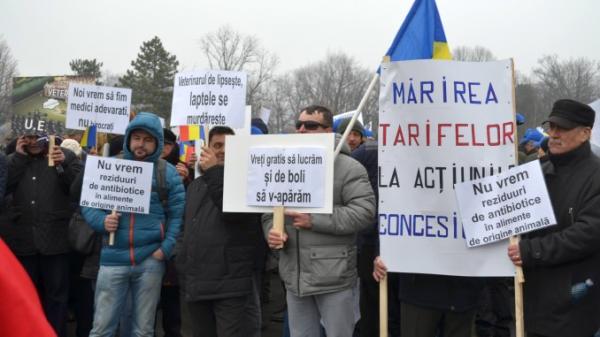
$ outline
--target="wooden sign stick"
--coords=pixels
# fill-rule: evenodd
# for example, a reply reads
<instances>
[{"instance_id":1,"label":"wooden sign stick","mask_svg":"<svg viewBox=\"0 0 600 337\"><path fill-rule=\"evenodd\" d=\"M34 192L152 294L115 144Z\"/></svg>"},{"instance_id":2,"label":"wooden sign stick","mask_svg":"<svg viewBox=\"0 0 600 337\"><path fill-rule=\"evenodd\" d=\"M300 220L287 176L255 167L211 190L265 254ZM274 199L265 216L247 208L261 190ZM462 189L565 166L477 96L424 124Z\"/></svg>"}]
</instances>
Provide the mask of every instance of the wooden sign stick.
<instances>
[{"instance_id":1,"label":"wooden sign stick","mask_svg":"<svg viewBox=\"0 0 600 337\"><path fill-rule=\"evenodd\" d=\"M48 137L49 141L48 148L48 166L50 167L54 167L55 165L54 161L51 156L53 149L55 145L55 136L53 135L49 135Z\"/></svg>"},{"instance_id":2,"label":"wooden sign stick","mask_svg":"<svg viewBox=\"0 0 600 337\"><path fill-rule=\"evenodd\" d=\"M285 230L284 227L284 207L282 206L275 206L273 210L273 229L282 236L283 236ZM283 243L281 246L275 247L277 249L282 249L283 247Z\"/></svg>"},{"instance_id":3,"label":"wooden sign stick","mask_svg":"<svg viewBox=\"0 0 600 337\"><path fill-rule=\"evenodd\" d=\"M522 267L516 265L516 272L514 280L515 296L515 320L516 328L515 333L516 337L525 337L523 306L523 290L522 286L525 280ZM514 60L511 58L512 78L512 98L513 120L516 120L516 103L515 80ZM518 158L518 143L515 141L514 148L514 152L515 164L519 164L517 160ZM519 244L519 236L514 236L509 239L510 244ZM518 139L517 129L515 126L514 133L514 139Z\"/></svg>"},{"instance_id":4,"label":"wooden sign stick","mask_svg":"<svg viewBox=\"0 0 600 337\"><path fill-rule=\"evenodd\" d=\"M387 275L379 281L379 331L379 337L388 337L388 294L387 279Z\"/></svg>"},{"instance_id":5,"label":"wooden sign stick","mask_svg":"<svg viewBox=\"0 0 600 337\"><path fill-rule=\"evenodd\" d=\"M115 237L115 232L110 232L109 237L109 246L113 246L114 245ZM115 207L112 211L111 215L116 215L116 209Z\"/></svg>"},{"instance_id":6,"label":"wooden sign stick","mask_svg":"<svg viewBox=\"0 0 600 337\"><path fill-rule=\"evenodd\" d=\"M517 337L525 337L524 321L523 308L523 284L525 281L523 272L522 267L516 265L516 272L514 280L515 296L515 320L516 328L515 332ZM514 236L510 238L510 244L519 244L519 236Z\"/></svg>"}]
</instances>

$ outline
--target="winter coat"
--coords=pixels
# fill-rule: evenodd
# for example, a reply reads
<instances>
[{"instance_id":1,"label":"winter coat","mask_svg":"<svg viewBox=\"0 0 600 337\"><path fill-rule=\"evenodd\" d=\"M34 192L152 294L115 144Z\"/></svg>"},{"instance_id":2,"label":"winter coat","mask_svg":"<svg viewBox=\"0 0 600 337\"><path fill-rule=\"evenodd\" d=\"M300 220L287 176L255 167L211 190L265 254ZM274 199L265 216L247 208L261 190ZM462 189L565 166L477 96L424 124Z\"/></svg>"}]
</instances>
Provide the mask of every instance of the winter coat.
<instances>
[{"instance_id":1,"label":"winter coat","mask_svg":"<svg viewBox=\"0 0 600 337\"><path fill-rule=\"evenodd\" d=\"M174 166L167 163L166 172L166 184L168 188L168 211L164 210L159 197L156 170L153 170L149 214L141 214L121 212L113 246L108 245L108 233L104 228L104 220L109 211L86 207L82 207L82 214L91 227L105 236L104 245L101 253L100 264L110 266L135 265L140 263L151 255L155 251L160 248L167 258L171 255L181 226L185 199L185 192L181 179ZM155 115L148 113L139 113L130 123L126 130L124 152L123 158L133 160L134 156L129 147L130 136L133 130L142 129L152 135L157 141L156 151L143 160L156 164L162 151L163 145L163 131L159 120Z\"/></svg>"},{"instance_id":2,"label":"winter coat","mask_svg":"<svg viewBox=\"0 0 600 337\"><path fill-rule=\"evenodd\" d=\"M312 229L297 229L292 226L291 218L285 217L285 230L289 237L280 253L279 272L287 290L299 297L340 291L352 287L355 283L357 274L356 255L356 236L358 232L372 225L376 212L375 197L364 167L350 156L349 146L343 144L342 150L334 161L333 214L311 214ZM265 237L272 227L272 213L266 213L262 218Z\"/></svg>"},{"instance_id":3,"label":"winter coat","mask_svg":"<svg viewBox=\"0 0 600 337\"><path fill-rule=\"evenodd\" d=\"M378 205L378 146L376 141L370 140L362 144L353 151L351 156L364 166L368 174L370 183L375 193L376 201L376 205ZM361 245L378 246L379 235L378 230L378 222L375 218L372 224L364 230L359 233L357 243L360 254Z\"/></svg>"},{"instance_id":4,"label":"winter coat","mask_svg":"<svg viewBox=\"0 0 600 337\"><path fill-rule=\"evenodd\" d=\"M70 250L67 239L68 224L74 210L70 201L69 194L70 186L82 168L81 163L74 153L66 149L62 149L66 159L59 166L49 167L47 157L43 155L31 156L14 152L8 158L8 193L12 193L12 199L9 211L15 220L13 223L8 223L3 230L4 239L15 254L24 256L37 254L50 255L66 253Z\"/></svg>"},{"instance_id":5,"label":"winter coat","mask_svg":"<svg viewBox=\"0 0 600 337\"><path fill-rule=\"evenodd\" d=\"M543 171L557 222L557 225L544 228L524 235L519 245L525 275L524 292L525 330L529 332L547 336L566 336L575 337L592 336L600 327L600 159L591 153L590 145L587 141L577 149L562 155L550 155L550 160L543 165ZM582 283L589 279L595 283L581 299L577 300L572 297L571 290L574 285Z\"/></svg>"},{"instance_id":6,"label":"winter coat","mask_svg":"<svg viewBox=\"0 0 600 337\"><path fill-rule=\"evenodd\" d=\"M260 214L232 213L222 213L224 167L219 165L207 170L204 175L196 179L188 186L186 204L184 229L183 234L180 238L176 263L179 274L179 279L184 299L189 302L203 300L244 296L252 292L252 276L256 252L256 244L260 239Z\"/></svg>"}]
</instances>

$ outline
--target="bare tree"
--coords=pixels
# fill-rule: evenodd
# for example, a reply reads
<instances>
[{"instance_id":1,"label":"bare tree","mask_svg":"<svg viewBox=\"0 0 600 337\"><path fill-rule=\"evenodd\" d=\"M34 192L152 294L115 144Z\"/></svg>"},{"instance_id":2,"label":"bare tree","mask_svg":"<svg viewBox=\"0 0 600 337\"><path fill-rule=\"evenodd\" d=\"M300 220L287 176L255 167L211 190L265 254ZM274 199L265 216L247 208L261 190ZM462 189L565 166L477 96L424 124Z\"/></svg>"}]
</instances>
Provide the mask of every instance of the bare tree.
<instances>
[{"instance_id":1,"label":"bare tree","mask_svg":"<svg viewBox=\"0 0 600 337\"><path fill-rule=\"evenodd\" d=\"M452 55L453 55L453 59L458 61L479 62L492 61L496 59L496 58L490 50L484 47L480 46L469 47L467 46L459 46L453 50Z\"/></svg>"},{"instance_id":2,"label":"bare tree","mask_svg":"<svg viewBox=\"0 0 600 337\"><path fill-rule=\"evenodd\" d=\"M336 114L356 109L372 77L372 72L365 68L360 66L355 59L343 53L328 54L324 60L299 68L289 74L279 77L274 83L275 88L271 90L269 98L269 106L274 108L273 113L276 119L275 129L279 131L289 131L296 115L302 108L312 104L318 104L328 107ZM363 118L366 124L371 120L375 126L377 122L377 92L373 92L370 96L366 107L363 112Z\"/></svg>"},{"instance_id":3,"label":"bare tree","mask_svg":"<svg viewBox=\"0 0 600 337\"><path fill-rule=\"evenodd\" d=\"M16 69L17 63L12 54L8 45L5 40L0 37L0 125L5 122L10 110L12 86L12 79L16 74Z\"/></svg>"},{"instance_id":4,"label":"bare tree","mask_svg":"<svg viewBox=\"0 0 600 337\"><path fill-rule=\"evenodd\" d=\"M546 115L544 111L542 111L541 104L541 99L539 85L533 81L533 79L517 71L515 77L516 111L525 117L525 125L528 127L538 127L545 119Z\"/></svg>"},{"instance_id":5,"label":"bare tree","mask_svg":"<svg viewBox=\"0 0 600 337\"><path fill-rule=\"evenodd\" d=\"M534 68L533 73L538 79L543 102L542 109L548 111L555 100L563 98L568 98L580 101L585 103L589 103L598 98L600 94L599 82L600 72L600 63L594 60L590 60L586 58L576 58L560 62L557 55L547 55L538 60L538 66Z\"/></svg>"},{"instance_id":6,"label":"bare tree","mask_svg":"<svg viewBox=\"0 0 600 337\"><path fill-rule=\"evenodd\" d=\"M290 74L286 75L283 75L273 80L270 86L268 86L266 93L266 103L271 110L271 116L269 126L272 133L288 133L294 130L293 124L295 117L296 111L293 110L292 106L294 106L294 95L292 95L292 88L293 86Z\"/></svg>"},{"instance_id":7,"label":"bare tree","mask_svg":"<svg viewBox=\"0 0 600 337\"><path fill-rule=\"evenodd\" d=\"M247 101L255 110L266 98L266 91L265 84L273 79L275 69L278 63L278 57L261 46L259 39L254 36L247 36L235 31L229 26L222 26L216 31L207 34L200 39L200 45L212 69L228 70L235 71L244 71L248 74L247 93Z\"/></svg>"}]
</instances>

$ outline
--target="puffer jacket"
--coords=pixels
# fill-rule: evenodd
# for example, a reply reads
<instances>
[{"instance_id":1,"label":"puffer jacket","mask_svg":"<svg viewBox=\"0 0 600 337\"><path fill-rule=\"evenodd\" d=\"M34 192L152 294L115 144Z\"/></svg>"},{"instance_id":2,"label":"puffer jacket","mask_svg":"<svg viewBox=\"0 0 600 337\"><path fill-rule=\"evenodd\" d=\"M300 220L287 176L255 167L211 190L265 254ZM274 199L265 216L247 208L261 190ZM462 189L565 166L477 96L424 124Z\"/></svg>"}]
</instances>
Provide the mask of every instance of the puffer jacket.
<instances>
[{"instance_id":1,"label":"puffer jacket","mask_svg":"<svg viewBox=\"0 0 600 337\"><path fill-rule=\"evenodd\" d=\"M183 215L185 199L185 192L181 179L174 166L167 164L165 177L168 189L168 210L166 214L159 197L156 170L153 170L152 185L149 214L140 214L121 212L118 228L115 234L115 241L113 246L108 245L108 233L104 228L104 220L109 211L86 207L82 207L82 214L90 226L96 231L104 234L104 241L99 264L111 266L134 265L139 264L159 248L168 258L172 253L181 224ZM151 134L157 141L156 151L143 160L156 164L162 151L163 145L163 131L159 120L155 115L148 113L139 113L129 124L126 130L123 159L133 160L134 156L129 148L129 143L131 132L136 129L142 129Z\"/></svg>"},{"instance_id":2,"label":"puffer jacket","mask_svg":"<svg viewBox=\"0 0 600 337\"><path fill-rule=\"evenodd\" d=\"M588 142L564 155L550 155L550 161L545 163L542 167L557 222L557 225L544 228L524 235L519 244L525 277L524 290L524 314L526 331L546 336L564 336L577 337L592 336L600 327L600 159L591 153L590 143ZM582 298L578 299L573 298L571 290L574 285L584 283L589 278L594 284Z\"/></svg>"},{"instance_id":3,"label":"puffer jacket","mask_svg":"<svg viewBox=\"0 0 600 337\"><path fill-rule=\"evenodd\" d=\"M196 179L188 186L185 216L184 231L178 242L179 247L176 262L180 283L185 300L189 302L205 300L243 296L251 293L253 269L255 263L256 249L256 243L263 239L260 236L260 214L246 213L223 213L223 190L224 166L218 165L208 169L203 176Z\"/></svg>"},{"instance_id":4,"label":"puffer jacket","mask_svg":"<svg viewBox=\"0 0 600 337\"><path fill-rule=\"evenodd\" d=\"M303 229L299 230L292 226L291 218L285 217L285 230L289 237L280 253L279 272L287 290L299 297L340 291L352 287L357 278L356 251L356 234L372 225L376 212L375 198L367 173L362 165L350 156L350 148L344 143L342 150L334 161L333 214L311 214L312 228L308 230ZM272 227L272 213L263 215L262 220L265 237ZM336 144L341 138L336 134Z\"/></svg>"}]
</instances>

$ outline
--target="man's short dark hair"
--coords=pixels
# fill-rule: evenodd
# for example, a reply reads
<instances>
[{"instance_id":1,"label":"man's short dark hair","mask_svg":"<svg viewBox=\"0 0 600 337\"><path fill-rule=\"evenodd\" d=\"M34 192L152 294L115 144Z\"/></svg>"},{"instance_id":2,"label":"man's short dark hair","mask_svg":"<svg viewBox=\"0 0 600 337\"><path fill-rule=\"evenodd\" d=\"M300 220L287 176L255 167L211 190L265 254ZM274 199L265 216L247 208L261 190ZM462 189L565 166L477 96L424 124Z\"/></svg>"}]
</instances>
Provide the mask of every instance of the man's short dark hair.
<instances>
[{"instance_id":1,"label":"man's short dark hair","mask_svg":"<svg viewBox=\"0 0 600 337\"><path fill-rule=\"evenodd\" d=\"M211 128L209 132L209 138L208 142L210 143L211 140L214 135L235 135L235 132L230 127L224 126L216 126L212 128Z\"/></svg>"},{"instance_id":2,"label":"man's short dark hair","mask_svg":"<svg viewBox=\"0 0 600 337\"><path fill-rule=\"evenodd\" d=\"M323 116L323 120L324 124L328 127L331 127L333 124L333 115L331 111L327 108L323 106L315 105L311 105L301 109L300 113L305 112L310 115L317 113L321 113Z\"/></svg>"}]
</instances>

